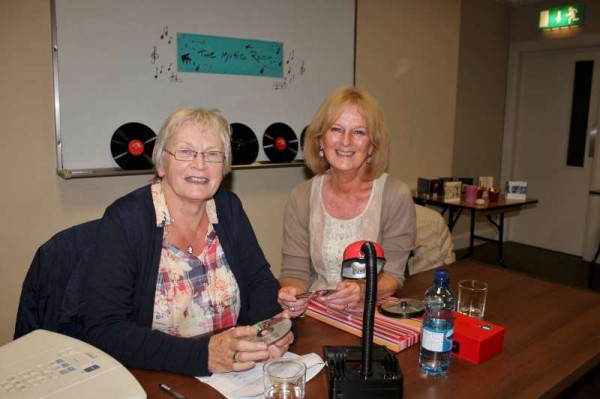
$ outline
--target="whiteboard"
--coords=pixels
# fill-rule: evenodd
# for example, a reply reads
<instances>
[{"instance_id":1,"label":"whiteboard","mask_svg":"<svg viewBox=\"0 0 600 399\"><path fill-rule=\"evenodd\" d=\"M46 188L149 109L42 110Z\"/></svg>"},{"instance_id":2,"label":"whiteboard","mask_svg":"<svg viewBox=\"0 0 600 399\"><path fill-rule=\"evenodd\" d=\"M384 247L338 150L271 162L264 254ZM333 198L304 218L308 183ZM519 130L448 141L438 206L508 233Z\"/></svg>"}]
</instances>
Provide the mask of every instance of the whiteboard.
<instances>
[{"instance_id":1,"label":"whiteboard","mask_svg":"<svg viewBox=\"0 0 600 399\"><path fill-rule=\"evenodd\" d=\"M182 107L195 106L220 109L231 123L243 123L253 130L260 142L257 162L268 160L262 148L262 134L271 123L282 122L291 127L299 139L302 132L325 97L340 86L352 86L354 82L355 21L356 0L53 0L54 87L56 118L57 171L96 171L118 168L110 152L110 141L116 129L129 122L144 123L157 134L162 123L170 113ZM177 35L182 33L237 40L274 42L282 45L284 66L279 76L264 76L256 74L197 72L184 72L178 69ZM295 159L302 159L301 150Z\"/></svg>"}]
</instances>

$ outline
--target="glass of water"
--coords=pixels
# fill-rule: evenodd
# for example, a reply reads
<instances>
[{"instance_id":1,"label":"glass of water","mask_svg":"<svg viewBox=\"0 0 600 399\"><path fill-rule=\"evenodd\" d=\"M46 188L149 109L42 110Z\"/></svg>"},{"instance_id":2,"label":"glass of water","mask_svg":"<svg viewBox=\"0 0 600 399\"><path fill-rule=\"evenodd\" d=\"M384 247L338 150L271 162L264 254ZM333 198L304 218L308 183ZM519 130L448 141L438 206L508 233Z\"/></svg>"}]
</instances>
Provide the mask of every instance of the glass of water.
<instances>
[{"instance_id":1,"label":"glass of water","mask_svg":"<svg viewBox=\"0 0 600 399\"><path fill-rule=\"evenodd\" d=\"M263 368L264 390L264 396L268 399L303 399L305 395L306 371L306 367L304 363L298 360L286 359L281 358L272 360L264 364Z\"/></svg>"},{"instance_id":2,"label":"glass of water","mask_svg":"<svg viewBox=\"0 0 600 399\"><path fill-rule=\"evenodd\" d=\"M459 283L457 307L457 311L468 316L475 317L483 320L485 310L488 284L478 280L461 280Z\"/></svg>"}]
</instances>

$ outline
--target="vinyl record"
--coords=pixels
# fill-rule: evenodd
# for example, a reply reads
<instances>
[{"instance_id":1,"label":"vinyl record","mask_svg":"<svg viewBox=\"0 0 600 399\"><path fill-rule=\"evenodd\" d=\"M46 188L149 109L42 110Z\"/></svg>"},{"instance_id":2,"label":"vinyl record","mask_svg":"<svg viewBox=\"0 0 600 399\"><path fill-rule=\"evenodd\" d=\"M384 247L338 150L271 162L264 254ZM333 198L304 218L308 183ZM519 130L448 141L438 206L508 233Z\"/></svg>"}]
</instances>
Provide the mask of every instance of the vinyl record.
<instances>
[{"instance_id":1,"label":"vinyl record","mask_svg":"<svg viewBox=\"0 0 600 399\"><path fill-rule=\"evenodd\" d=\"M113 158L119 167L125 170L139 170L152 169L153 165L152 158L152 154L156 138L156 135L152 129L145 125L137 122L125 123L117 129L112 136L110 145Z\"/></svg>"},{"instance_id":2,"label":"vinyl record","mask_svg":"<svg viewBox=\"0 0 600 399\"><path fill-rule=\"evenodd\" d=\"M232 153L232 165L239 165L252 164L257 158L259 151L259 147L258 140L251 128L241 123L231 123L232 135L231 141Z\"/></svg>"},{"instance_id":3,"label":"vinyl record","mask_svg":"<svg viewBox=\"0 0 600 399\"><path fill-rule=\"evenodd\" d=\"M306 132L308 128L308 126L307 126L302 130L300 140L301 147L301 150L304 151L305 142L305 138Z\"/></svg>"},{"instance_id":4,"label":"vinyl record","mask_svg":"<svg viewBox=\"0 0 600 399\"><path fill-rule=\"evenodd\" d=\"M292 324L291 320L279 317L264 320L252 326L258 330L257 336L251 340L268 343L266 344L269 345L279 340L291 330Z\"/></svg>"},{"instance_id":5,"label":"vinyl record","mask_svg":"<svg viewBox=\"0 0 600 399\"><path fill-rule=\"evenodd\" d=\"M281 122L277 122L270 125L265 131L263 137L263 148L266 155L271 162L280 163L286 163L294 160L298 152L298 140L296 135L292 129L287 125Z\"/></svg>"},{"instance_id":6,"label":"vinyl record","mask_svg":"<svg viewBox=\"0 0 600 399\"><path fill-rule=\"evenodd\" d=\"M424 305L422 301L404 298L388 298L380 305L379 309L380 313L387 316L399 318L412 318L421 316L424 312Z\"/></svg>"}]
</instances>

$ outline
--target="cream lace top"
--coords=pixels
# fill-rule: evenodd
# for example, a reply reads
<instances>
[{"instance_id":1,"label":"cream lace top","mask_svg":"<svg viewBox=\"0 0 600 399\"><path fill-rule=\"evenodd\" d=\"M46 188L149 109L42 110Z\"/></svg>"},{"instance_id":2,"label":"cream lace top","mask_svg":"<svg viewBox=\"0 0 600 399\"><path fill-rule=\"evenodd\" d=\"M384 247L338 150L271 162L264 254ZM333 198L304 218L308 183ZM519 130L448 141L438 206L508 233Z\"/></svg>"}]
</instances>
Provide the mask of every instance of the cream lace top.
<instances>
[{"instance_id":1,"label":"cream lace top","mask_svg":"<svg viewBox=\"0 0 600 399\"><path fill-rule=\"evenodd\" d=\"M343 259L343 252L348 245L359 240L377 241L379 232L382 206L383 191L387 174L383 175L374 181L370 196L363 212L354 218L345 220L335 218L327 213L321 195L324 175L315 177L312 185L310 199L310 208L314 210L311 214L309 226L311 241L311 256L317 276L316 280L310 286L309 290L332 289L341 281L341 267Z\"/></svg>"}]
</instances>

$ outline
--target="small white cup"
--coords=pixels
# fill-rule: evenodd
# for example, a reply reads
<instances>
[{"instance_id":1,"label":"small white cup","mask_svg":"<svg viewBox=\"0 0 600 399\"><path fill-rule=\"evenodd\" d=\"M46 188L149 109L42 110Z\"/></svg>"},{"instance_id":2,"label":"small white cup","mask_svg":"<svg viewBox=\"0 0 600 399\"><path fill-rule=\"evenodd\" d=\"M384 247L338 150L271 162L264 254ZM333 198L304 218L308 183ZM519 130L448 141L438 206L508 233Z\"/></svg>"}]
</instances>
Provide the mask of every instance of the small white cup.
<instances>
[{"instance_id":1,"label":"small white cup","mask_svg":"<svg viewBox=\"0 0 600 399\"><path fill-rule=\"evenodd\" d=\"M263 365L264 395L266 399L303 399L305 394L306 372L306 367L304 363L298 360L286 359L281 358L272 360Z\"/></svg>"},{"instance_id":2,"label":"small white cup","mask_svg":"<svg viewBox=\"0 0 600 399\"><path fill-rule=\"evenodd\" d=\"M478 280L461 280L459 283L457 309L458 312L475 318L483 319L485 311L488 284Z\"/></svg>"}]
</instances>

